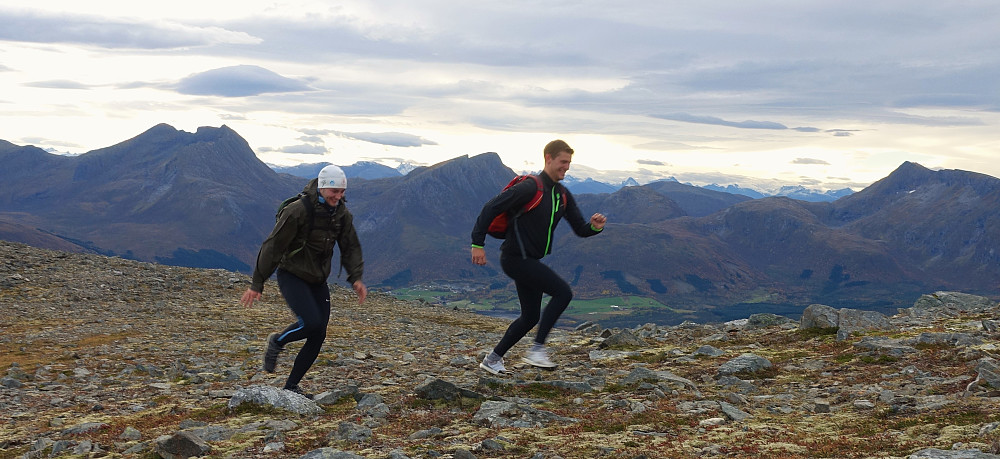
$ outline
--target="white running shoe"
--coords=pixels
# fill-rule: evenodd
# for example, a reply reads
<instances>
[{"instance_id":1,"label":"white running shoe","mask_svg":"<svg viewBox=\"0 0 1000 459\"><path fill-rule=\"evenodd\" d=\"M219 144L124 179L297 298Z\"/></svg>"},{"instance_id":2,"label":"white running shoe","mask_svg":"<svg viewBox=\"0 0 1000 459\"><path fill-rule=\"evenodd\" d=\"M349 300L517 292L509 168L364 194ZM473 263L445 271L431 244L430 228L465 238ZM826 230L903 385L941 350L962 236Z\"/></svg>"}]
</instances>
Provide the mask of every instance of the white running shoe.
<instances>
[{"instance_id":1,"label":"white running shoe","mask_svg":"<svg viewBox=\"0 0 1000 459\"><path fill-rule=\"evenodd\" d=\"M545 348L541 348L540 350L529 350L523 358L524 362L535 367L549 369L557 367L557 365L551 361Z\"/></svg>"},{"instance_id":2,"label":"white running shoe","mask_svg":"<svg viewBox=\"0 0 1000 459\"><path fill-rule=\"evenodd\" d=\"M497 375L508 373L508 371L505 367L502 358L495 362L489 362L486 358L480 363L479 367L484 370L492 374Z\"/></svg>"}]
</instances>

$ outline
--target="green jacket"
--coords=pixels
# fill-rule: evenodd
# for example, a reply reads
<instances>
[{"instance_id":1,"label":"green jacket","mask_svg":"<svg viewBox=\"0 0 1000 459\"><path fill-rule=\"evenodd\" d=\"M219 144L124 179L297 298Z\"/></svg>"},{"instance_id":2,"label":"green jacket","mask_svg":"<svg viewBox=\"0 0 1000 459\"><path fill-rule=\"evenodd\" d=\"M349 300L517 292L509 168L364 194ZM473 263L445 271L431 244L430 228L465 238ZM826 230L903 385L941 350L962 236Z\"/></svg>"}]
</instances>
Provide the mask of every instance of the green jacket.
<instances>
[{"instance_id":1,"label":"green jacket","mask_svg":"<svg viewBox=\"0 0 1000 459\"><path fill-rule=\"evenodd\" d=\"M310 283L325 282L331 273L331 261L335 245L339 245L341 254L341 265L348 274L347 282L352 283L363 278L363 261L361 247L353 222L353 217L346 207L346 201L342 199L334 208L318 201L317 179L313 179L304 188L307 198L293 202L282 210L272 231L262 244L252 277L251 289L262 293L264 283L279 267ZM306 204L313 206L313 225L310 233Z\"/></svg>"}]
</instances>

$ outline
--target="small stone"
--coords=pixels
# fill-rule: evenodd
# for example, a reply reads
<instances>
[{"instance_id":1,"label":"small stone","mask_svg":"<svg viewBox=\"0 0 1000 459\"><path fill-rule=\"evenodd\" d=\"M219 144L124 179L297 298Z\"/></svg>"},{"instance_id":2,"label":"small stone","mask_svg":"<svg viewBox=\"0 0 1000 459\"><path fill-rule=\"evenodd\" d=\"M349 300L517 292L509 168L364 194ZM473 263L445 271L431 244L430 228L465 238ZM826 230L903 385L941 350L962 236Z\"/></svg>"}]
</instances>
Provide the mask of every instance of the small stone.
<instances>
[{"instance_id":1,"label":"small stone","mask_svg":"<svg viewBox=\"0 0 1000 459\"><path fill-rule=\"evenodd\" d=\"M705 419L699 422L699 427L707 427L720 426L726 424L726 418L717 417L715 418L711 418Z\"/></svg>"},{"instance_id":2,"label":"small stone","mask_svg":"<svg viewBox=\"0 0 1000 459\"><path fill-rule=\"evenodd\" d=\"M875 404L870 400L860 399L853 402L853 407L860 409L871 409L875 408Z\"/></svg>"},{"instance_id":3,"label":"small stone","mask_svg":"<svg viewBox=\"0 0 1000 459\"><path fill-rule=\"evenodd\" d=\"M813 412L818 413L828 413L831 411L831 407L829 401L823 400L815 400L814 405Z\"/></svg>"},{"instance_id":4,"label":"small stone","mask_svg":"<svg viewBox=\"0 0 1000 459\"><path fill-rule=\"evenodd\" d=\"M141 432L132 426L128 426L118 438L122 440L131 441L137 441L141 439Z\"/></svg>"}]
</instances>

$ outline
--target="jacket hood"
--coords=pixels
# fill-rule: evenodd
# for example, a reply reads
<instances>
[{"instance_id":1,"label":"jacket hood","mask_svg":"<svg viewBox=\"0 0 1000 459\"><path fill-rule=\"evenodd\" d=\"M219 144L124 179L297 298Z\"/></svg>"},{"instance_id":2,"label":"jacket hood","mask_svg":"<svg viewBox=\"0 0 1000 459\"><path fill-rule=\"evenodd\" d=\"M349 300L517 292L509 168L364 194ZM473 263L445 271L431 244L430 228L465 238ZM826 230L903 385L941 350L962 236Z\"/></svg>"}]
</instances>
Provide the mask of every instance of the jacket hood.
<instances>
[{"instance_id":1,"label":"jacket hood","mask_svg":"<svg viewBox=\"0 0 1000 459\"><path fill-rule=\"evenodd\" d=\"M313 202L318 202L318 195L319 197L318 188L318 179L313 177L306 185L303 189L303 191L306 195L310 197Z\"/></svg>"}]
</instances>

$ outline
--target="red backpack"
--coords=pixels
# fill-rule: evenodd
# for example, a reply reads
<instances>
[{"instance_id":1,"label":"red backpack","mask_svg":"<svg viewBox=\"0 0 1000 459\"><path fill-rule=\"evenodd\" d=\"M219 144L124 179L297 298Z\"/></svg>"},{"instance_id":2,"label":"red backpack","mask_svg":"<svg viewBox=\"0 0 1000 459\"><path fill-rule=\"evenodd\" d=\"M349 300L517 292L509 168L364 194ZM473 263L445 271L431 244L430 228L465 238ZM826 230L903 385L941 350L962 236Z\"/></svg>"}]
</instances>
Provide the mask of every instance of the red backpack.
<instances>
[{"instance_id":1,"label":"red backpack","mask_svg":"<svg viewBox=\"0 0 1000 459\"><path fill-rule=\"evenodd\" d=\"M510 212L504 212L500 214L490 223L487 233L497 239L504 239L510 221L531 210L538 206L542 199L544 192L544 187L541 179L534 175L527 174L515 176L503 189L502 192L523 181L530 179L534 179L537 187L535 195L520 211L512 215L508 215ZM562 192L563 197L562 201L565 206L565 192Z\"/></svg>"}]
</instances>

